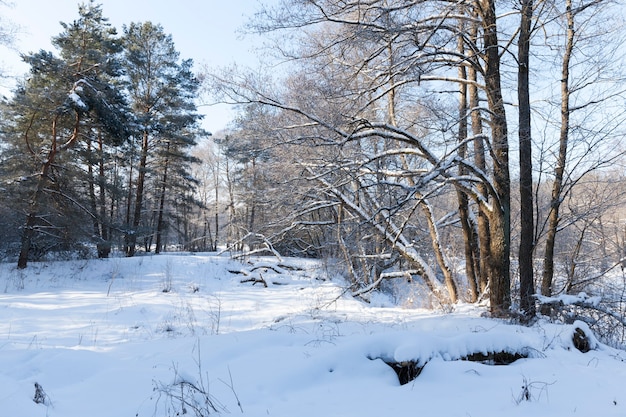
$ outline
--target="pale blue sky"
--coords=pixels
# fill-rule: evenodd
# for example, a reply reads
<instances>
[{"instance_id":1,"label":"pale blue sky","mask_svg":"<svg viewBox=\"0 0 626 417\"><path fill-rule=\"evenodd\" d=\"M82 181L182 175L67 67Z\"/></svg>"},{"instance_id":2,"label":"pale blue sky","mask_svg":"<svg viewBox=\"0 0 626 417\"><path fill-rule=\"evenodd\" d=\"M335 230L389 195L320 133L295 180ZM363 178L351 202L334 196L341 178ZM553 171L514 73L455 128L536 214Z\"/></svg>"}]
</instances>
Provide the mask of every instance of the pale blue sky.
<instances>
[{"instance_id":1,"label":"pale blue sky","mask_svg":"<svg viewBox=\"0 0 626 417\"><path fill-rule=\"evenodd\" d=\"M161 24L166 32L172 35L176 46L182 58L193 58L197 65L204 64L211 66L227 65L233 62L254 65L257 60L254 51L256 42L248 37L243 39L237 32L243 24L259 7L259 0L101 0L96 2L102 5L103 13L120 32L123 24L134 22L150 21ZM54 50L50 43L50 38L60 33L62 29L58 22L71 22L78 17L78 5L82 0L8 0L13 3L11 7L0 7L0 15L21 27L21 32L18 36L16 49L21 52L36 51L40 49ZM212 132L216 132L225 127L232 114L225 106L201 107L202 113L206 114L204 126ZM27 72L28 67L21 63L17 51L8 51L3 48L1 52L4 69L14 76ZM7 81L3 81L3 87L6 92Z\"/></svg>"}]
</instances>

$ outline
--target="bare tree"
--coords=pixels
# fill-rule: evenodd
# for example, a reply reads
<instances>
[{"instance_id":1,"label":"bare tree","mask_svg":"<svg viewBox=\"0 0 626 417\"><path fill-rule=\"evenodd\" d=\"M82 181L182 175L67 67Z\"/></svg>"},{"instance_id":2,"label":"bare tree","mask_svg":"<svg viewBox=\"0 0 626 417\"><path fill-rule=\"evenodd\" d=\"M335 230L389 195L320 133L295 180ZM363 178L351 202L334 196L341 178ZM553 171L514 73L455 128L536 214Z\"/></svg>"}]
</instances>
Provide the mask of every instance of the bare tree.
<instances>
[{"instance_id":1,"label":"bare tree","mask_svg":"<svg viewBox=\"0 0 626 417\"><path fill-rule=\"evenodd\" d=\"M617 63L614 45L609 42L599 40L615 37L607 29L611 27L603 22L599 28L592 25L599 24L604 7L611 2L599 0L584 2L576 2L566 0L564 12L555 7L555 12L562 16L564 24L564 40L561 57L560 98L560 119L558 147L548 215L547 217L541 293L548 296L553 295L553 284L555 272L555 248L557 244L557 233L564 228L562 210L562 205L568 195L574 188L588 173L609 165L620 155L618 147L611 148L606 139L612 137L622 120L600 108L625 92L617 86L620 78L614 74L611 63ZM612 86L604 90L595 89L593 97L589 97L587 91L599 84L608 84ZM587 55L578 56L593 45L594 51L594 60L590 60Z\"/></svg>"},{"instance_id":2,"label":"bare tree","mask_svg":"<svg viewBox=\"0 0 626 417\"><path fill-rule=\"evenodd\" d=\"M269 94L251 84L251 76L241 83L221 79L221 85L235 100L256 102L291 112L300 118L297 135L303 138L319 138L319 143L333 144L347 151L355 142L388 144L378 148L361 146L358 154L320 165L313 171L307 161L309 176L318 180L354 215L370 225L429 281L431 289L435 288L436 275L426 261L419 256L406 236L407 226L414 224L415 207L422 207L428 227L423 231L432 241L435 257L444 276L448 274L428 197L451 184L466 193L489 220L488 239L483 239L484 270L489 282L493 314L506 314L510 304L509 263L510 241L510 217L507 128L500 79L500 54L494 1L475 2L468 9L442 2L418 2L433 8L424 8L414 4L378 1L365 5L359 2L307 1L297 14L291 13L287 2L278 9L264 11L269 18L255 27L261 31L318 25L324 21L323 32L316 31L316 37L300 40L305 47L288 53L314 66L317 70L317 86L300 75L299 86L311 86L306 103L296 98ZM456 154L446 149L455 140L450 136L441 144L434 133L446 122L436 121L436 113L444 109L429 104L423 97L430 92L422 83L432 83L433 91L446 91L445 82L460 80L448 72L450 67L474 66L485 82L479 85L485 93L488 105L492 178L473 164L461 162L466 179L461 180L450 169L460 164ZM480 37L463 37L469 56L465 56L454 46L459 38L459 21L479 22ZM424 105L398 110L393 103L398 94L421 94ZM383 183L390 201L380 200L372 190L380 189ZM413 117L419 114L428 115L434 123L428 127ZM386 117L375 110L385 97L388 104ZM325 103L324 111L312 106L312 95ZM456 290L448 286L449 299L456 300ZM339 183L340 173L354 172ZM347 191L351 188L359 198L351 198ZM336 179L320 175L324 170ZM481 133L477 140L484 141L486 137ZM490 196L491 204L487 204L486 193ZM465 79L466 84L478 83ZM481 192L475 184L484 186Z\"/></svg>"},{"instance_id":3,"label":"bare tree","mask_svg":"<svg viewBox=\"0 0 626 417\"><path fill-rule=\"evenodd\" d=\"M359 295L381 282L387 271L408 271L440 298L455 301L459 295L455 273L449 266L447 247L455 239L463 244L469 299L473 301L488 293L493 315L508 315L511 305L511 216L511 180L509 170L509 144L505 97L518 101L520 158L520 306L526 317L533 317L534 299L533 253L543 230L542 213L533 209L533 170L531 126L551 125L544 112L531 124L532 71L542 72L542 66L531 67L532 61L553 53L551 36L548 48L531 44L535 21L542 21L544 32L551 35L557 21L552 2L521 0L517 9L509 4L487 0L463 2L374 0L370 2L325 0L284 0L274 7L263 8L249 28L263 34L279 33L274 52L291 65L279 80L254 72L227 70L208 77L218 95L235 103L269 108L273 118L264 128L271 147L289 150L283 162L300 168L300 178L310 182L298 209L286 216L281 230L293 233L303 227L333 230L323 236L345 264ZM507 68L517 69L518 88L504 84L515 75ZM310 213L316 213L318 222L303 221ZM604 134L615 130L613 121L603 130ZM592 119L599 124L601 118L597 113Z\"/></svg>"}]
</instances>

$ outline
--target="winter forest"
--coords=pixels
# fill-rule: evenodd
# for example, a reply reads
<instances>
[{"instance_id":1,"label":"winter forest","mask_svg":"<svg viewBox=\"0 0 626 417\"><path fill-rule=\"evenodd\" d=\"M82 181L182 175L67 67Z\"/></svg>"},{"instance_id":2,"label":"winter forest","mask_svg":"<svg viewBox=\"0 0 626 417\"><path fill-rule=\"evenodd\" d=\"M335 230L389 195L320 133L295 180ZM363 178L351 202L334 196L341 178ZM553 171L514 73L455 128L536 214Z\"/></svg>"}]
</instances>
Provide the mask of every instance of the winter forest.
<instances>
[{"instance_id":1,"label":"winter forest","mask_svg":"<svg viewBox=\"0 0 626 417\"><path fill-rule=\"evenodd\" d=\"M31 68L12 95L2 103L2 194L1 208L2 256L22 267L50 256L108 257L113 249L131 257L138 252L231 250L326 259L350 282L352 292L362 297L398 278L416 282L427 296L419 304L440 305L488 300L492 314L533 317L538 294L549 298L561 294L621 292L602 279L621 267L626 251L626 217L624 213L624 120L623 25L619 3L608 1L377 1L289 1L257 11L246 30L267 36L268 71L229 68L192 71L193 60L180 58L172 37L158 23L131 23L120 32L108 23L101 6L91 1L80 6L75 21L70 15L53 41L57 49L22 55ZM237 104L240 115L225 132L202 131L198 102L213 99ZM623 313L621 302L607 307Z\"/></svg>"},{"instance_id":2,"label":"winter forest","mask_svg":"<svg viewBox=\"0 0 626 417\"><path fill-rule=\"evenodd\" d=\"M52 51L20 52L30 69L0 103L0 269L18 290L66 262L93 262L95 272L112 265L105 298L119 285L115 279L147 268L143 259L163 259L164 294L186 273L172 269L173 255L207 254L231 262L219 274L239 274L234 301L254 290L302 285L299 265L319 264L318 279L342 283L336 301L374 307L382 295L407 318L411 313L452 315L464 309L521 326L576 324L573 346L584 353L600 343L616 358L626 344L626 32L623 1L613 0L283 0L260 2L242 31L263 40L258 66L209 67L179 54L172 34L158 22L129 22L119 29L108 22L105 5L86 0L59 27ZM196 362L200 384L176 375L171 385L152 381L169 406L160 415L177 415L193 408L198 417L225 411L204 388L199 341ZM206 132L199 106L226 102L236 108L236 117L224 131ZM490 339L480 358L494 362L492 344L524 359L542 356L508 334ZM520 400L542 399L552 382L525 380ZM230 325L220 319L230 298L213 299L211 336ZM230 412L254 406L241 400L230 367L220 380L236 398ZM416 378L434 354L399 371ZM340 321L318 338L335 346ZM12 28L1 20L0 43L12 44ZM374 354L361 346L363 359L388 361L390 354ZM443 360L473 360L475 353L442 354ZM259 261L265 276L240 269ZM191 301L185 301L188 323L197 323ZM285 292L285 304L295 309L298 295ZM303 335L306 325L291 324L289 333ZM266 278L290 272L290 280ZM47 395L36 382L35 398ZM163 333L179 334L171 323ZM270 327L287 320L281 314Z\"/></svg>"}]
</instances>

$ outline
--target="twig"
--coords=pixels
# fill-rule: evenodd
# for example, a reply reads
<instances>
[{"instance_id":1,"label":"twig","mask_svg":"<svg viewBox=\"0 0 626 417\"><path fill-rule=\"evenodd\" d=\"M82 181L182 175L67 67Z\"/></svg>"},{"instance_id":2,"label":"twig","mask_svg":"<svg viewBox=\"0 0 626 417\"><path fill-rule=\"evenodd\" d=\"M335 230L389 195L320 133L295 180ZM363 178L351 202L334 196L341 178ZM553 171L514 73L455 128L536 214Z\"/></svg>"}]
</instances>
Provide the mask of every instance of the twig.
<instances>
[{"instance_id":1,"label":"twig","mask_svg":"<svg viewBox=\"0 0 626 417\"><path fill-rule=\"evenodd\" d=\"M262 276L263 275L259 274L259 277L253 277L241 280L240 283L243 283L252 282L253 284L254 285L258 283L262 283L265 288L269 287L268 286L267 282L265 280Z\"/></svg>"},{"instance_id":2,"label":"twig","mask_svg":"<svg viewBox=\"0 0 626 417\"><path fill-rule=\"evenodd\" d=\"M241 402L234 388L234 385L232 375L230 368L231 367L228 367L229 379L230 383L226 383L224 380L220 379L218 380L221 382L229 388L232 392L234 396L237 401L237 404L240 409L241 412L244 413L244 411L242 407Z\"/></svg>"}]
</instances>

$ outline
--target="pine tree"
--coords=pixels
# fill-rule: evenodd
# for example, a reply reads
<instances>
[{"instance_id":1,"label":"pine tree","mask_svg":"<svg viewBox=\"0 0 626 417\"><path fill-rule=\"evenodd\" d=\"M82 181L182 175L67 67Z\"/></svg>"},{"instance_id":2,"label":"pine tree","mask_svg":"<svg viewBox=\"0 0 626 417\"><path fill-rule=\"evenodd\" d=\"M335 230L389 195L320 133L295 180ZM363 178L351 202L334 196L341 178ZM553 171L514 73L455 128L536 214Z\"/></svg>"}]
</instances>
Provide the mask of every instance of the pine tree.
<instances>
[{"instance_id":1,"label":"pine tree","mask_svg":"<svg viewBox=\"0 0 626 417\"><path fill-rule=\"evenodd\" d=\"M125 28L126 59L125 64L129 82L129 91L132 107L140 123L138 135L141 143L136 171L134 207L131 213L129 204L126 246L126 256L134 256L138 237L143 237L145 242L151 242L155 233L157 253L162 248L165 225L164 216L168 194L173 186L193 186L189 166L195 160L190 155L190 149L195 143L197 137L204 134L198 125L202 116L197 113L194 101L199 84L191 70L193 62L189 60L180 61L171 36L164 33L162 26L148 22L132 24ZM145 208L152 205L155 215L149 225L146 221ZM149 184L152 183L153 196L152 201L147 201Z\"/></svg>"},{"instance_id":2,"label":"pine tree","mask_svg":"<svg viewBox=\"0 0 626 417\"><path fill-rule=\"evenodd\" d=\"M59 58L47 50L23 56L24 61L31 66L29 76L18 89L11 104L15 137L23 139L25 146L17 142L12 145L21 148L31 161L27 175L33 175L34 181L25 182L30 188L31 196L28 203L27 218L22 233L18 267L26 268L34 237L41 232L60 237L84 225L66 221L71 217L67 211L82 211L92 218L96 216L78 196L82 195L70 177L79 170L76 157L80 144L89 143L98 133L117 144L128 136L128 113L123 94L114 82L122 74L117 56L121 48L115 38L115 32L103 17L101 7L91 1L79 7L79 18L70 24L61 23L64 31L52 40L59 51ZM58 207L62 207L63 215L54 216L44 215L43 208L47 210L52 206L43 202L52 198ZM60 229L53 219L63 219L67 223Z\"/></svg>"}]
</instances>

